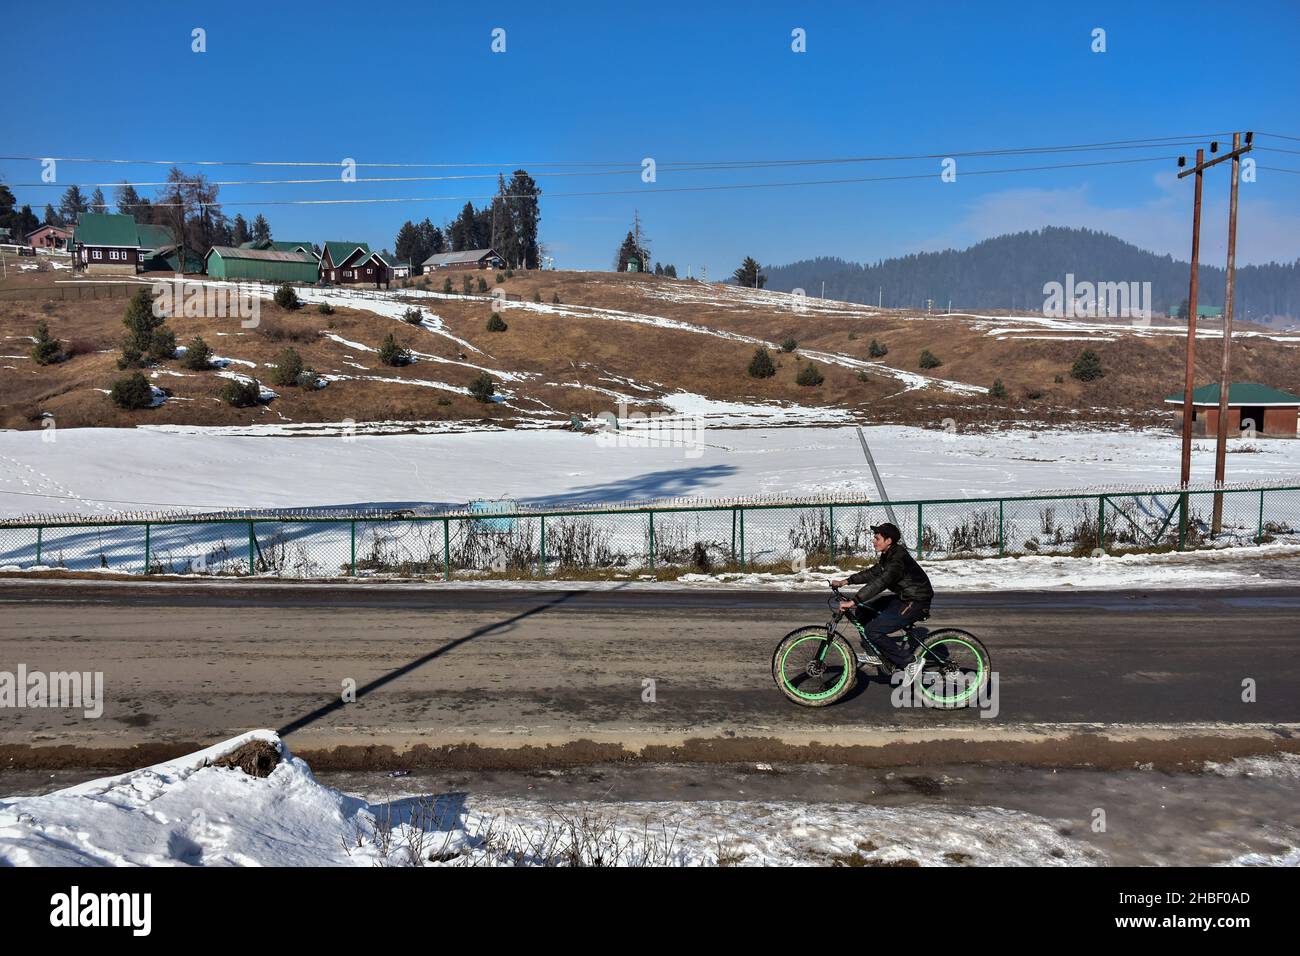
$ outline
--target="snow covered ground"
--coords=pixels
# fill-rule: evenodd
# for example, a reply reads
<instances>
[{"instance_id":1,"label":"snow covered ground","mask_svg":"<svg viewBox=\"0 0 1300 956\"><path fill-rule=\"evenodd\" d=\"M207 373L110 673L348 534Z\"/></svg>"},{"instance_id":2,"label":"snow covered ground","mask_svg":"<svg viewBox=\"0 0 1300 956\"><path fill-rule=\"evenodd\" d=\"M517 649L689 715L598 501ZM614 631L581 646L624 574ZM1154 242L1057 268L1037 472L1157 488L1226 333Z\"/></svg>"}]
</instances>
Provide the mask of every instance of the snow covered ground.
<instances>
[{"instance_id":1,"label":"snow covered ground","mask_svg":"<svg viewBox=\"0 0 1300 956\"><path fill-rule=\"evenodd\" d=\"M552 803L463 792L411 792L377 805L327 787L269 731L255 731L186 757L38 796L0 799L0 866L262 866L563 865L573 854L588 862L598 853L623 865L673 866L910 863L925 865L1106 865L1108 853L1071 833L1074 822L996 806L888 805L757 800ZM268 776L259 778L212 763L252 740L280 749L282 760ZM1224 777L1295 776L1294 757L1243 760L1210 770ZM1295 849L1278 854L1239 854L1231 863L1252 865L1296 865Z\"/></svg>"},{"instance_id":2,"label":"snow covered ground","mask_svg":"<svg viewBox=\"0 0 1300 956\"><path fill-rule=\"evenodd\" d=\"M364 422L350 430L339 422L337 437L252 437L218 429L70 429L0 432L0 514L69 513L100 515L126 510L165 509L292 508L335 505L462 504L473 499L507 496L534 506L686 496L820 495L877 496L852 428L710 428L709 404L685 402L682 410L706 416L703 433L693 433L693 445L633 436L621 443L599 442L596 436L551 429L374 436ZM1163 430L1123 431L1016 430L986 434L883 425L865 429L889 496L895 500L983 497L1104 486L1168 486L1177 481L1179 437ZM1259 439L1229 443L1228 480L1300 483L1300 441ZM1197 441L1193 458L1193 480L1206 481L1213 476L1213 442Z\"/></svg>"}]
</instances>

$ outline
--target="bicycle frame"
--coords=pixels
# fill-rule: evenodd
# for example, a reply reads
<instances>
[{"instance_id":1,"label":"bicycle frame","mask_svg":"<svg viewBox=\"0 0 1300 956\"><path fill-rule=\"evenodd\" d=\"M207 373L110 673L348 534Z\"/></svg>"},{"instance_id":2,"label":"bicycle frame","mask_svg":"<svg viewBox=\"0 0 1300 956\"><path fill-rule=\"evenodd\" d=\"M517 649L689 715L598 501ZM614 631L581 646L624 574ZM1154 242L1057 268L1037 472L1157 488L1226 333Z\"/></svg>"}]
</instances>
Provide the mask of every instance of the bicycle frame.
<instances>
[{"instance_id":1,"label":"bicycle frame","mask_svg":"<svg viewBox=\"0 0 1300 956\"><path fill-rule=\"evenodd\" d=\"M854 617L850 617L845 610L839 607L839 601L851 600L844 596L840 590L832 586L834 607L831 620L826 624L826 634L816 659L823 663L835 637L838 633L837 628L839 621L847 617L857 630L862 641L866 643L877 658L883 663L888 663L893 667L892 662L866 634L864 626ZM925 638L929 633L929 629L915 625L908 625L901 630L910 639L915 640L921 648L924 655L940 661L930 650Z\"/></svg>"}]
</instances>

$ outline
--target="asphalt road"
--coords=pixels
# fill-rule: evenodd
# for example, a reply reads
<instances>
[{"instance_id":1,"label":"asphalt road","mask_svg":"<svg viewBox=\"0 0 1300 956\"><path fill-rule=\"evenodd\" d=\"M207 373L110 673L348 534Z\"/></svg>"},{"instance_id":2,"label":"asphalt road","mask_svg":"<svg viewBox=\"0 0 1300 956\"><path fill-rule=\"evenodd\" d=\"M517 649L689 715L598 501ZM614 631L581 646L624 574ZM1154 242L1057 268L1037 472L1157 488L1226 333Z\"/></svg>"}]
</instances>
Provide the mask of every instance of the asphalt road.
<instances>
[{"instance_id":1,"label":"asphalt road","mask_svg":"<svg viewBox=\"0 0 1300 956\"><path fill-rule=\"evenodd\" d=\"M35 708L0 710L0 767L140 763L142 756L207 744L256 726L282 730L291 748L337 769L448 762L511 765L615 759L835 759L897 761L916 757L1057 760L1070 765L1131 765L1144 757L1160 762L1300 747L1300 586L1237 592L1014 592L943 595L928 625L964 626L985 640L998 676L997 715L893 706L889 684L863 680L852 697L829 709L798 708L772 686L769 657L779 638L795 626L826 621L825 597L808 592L468 589L442 587L239 584L166 585L1 581L0 586L0 671L101 671L104 676L104 714L91 720L78 711ZM1254 681L1256 700L1242 701L1245 680ZM355 682L356 702L341 700L347 682Z\"/></svg>"}]
</instances>

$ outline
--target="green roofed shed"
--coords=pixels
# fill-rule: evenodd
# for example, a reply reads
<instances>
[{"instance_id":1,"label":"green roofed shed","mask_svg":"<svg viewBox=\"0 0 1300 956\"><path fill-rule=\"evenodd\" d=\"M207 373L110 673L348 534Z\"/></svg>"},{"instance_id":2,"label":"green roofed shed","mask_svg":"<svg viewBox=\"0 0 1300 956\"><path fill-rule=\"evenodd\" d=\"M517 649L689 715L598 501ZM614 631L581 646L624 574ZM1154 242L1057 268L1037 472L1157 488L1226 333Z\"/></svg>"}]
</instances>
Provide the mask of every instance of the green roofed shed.
<instances>
[{"instance_id":1,"label":"green roofed shed","mask_svg":"<svg viewBox=\"0 0 1300 956\"><path fill-rule=\"evenodd\" d=\"M242 279L267 282L292 282L315 284L319 277L318 264L313 256L297 251L261 250L215 246L206 254L205 265L207 274L213 278Z\"/></svg>"},{"instance_id":2,"label":"green roofed shed","mask_svg":"<svg viewBox=\"0 0 1300 956\"><path fill-rule=\"evenodd\" d=\"M1230 383L1228 398L1228 431L1259 434L1278 437L1296 437L1298 420L1300 416L1300 397L1260 383ZM1220 387L1217 383L1200 387L1193 391L1193 433L1209 435L1218 434ZM1180 393L1166 397L1165 404L1182 406L1184 396ZM1182 431L1182 414L1176 416L1174 426L1176 431Z\"/></svg>"}]
</instances>

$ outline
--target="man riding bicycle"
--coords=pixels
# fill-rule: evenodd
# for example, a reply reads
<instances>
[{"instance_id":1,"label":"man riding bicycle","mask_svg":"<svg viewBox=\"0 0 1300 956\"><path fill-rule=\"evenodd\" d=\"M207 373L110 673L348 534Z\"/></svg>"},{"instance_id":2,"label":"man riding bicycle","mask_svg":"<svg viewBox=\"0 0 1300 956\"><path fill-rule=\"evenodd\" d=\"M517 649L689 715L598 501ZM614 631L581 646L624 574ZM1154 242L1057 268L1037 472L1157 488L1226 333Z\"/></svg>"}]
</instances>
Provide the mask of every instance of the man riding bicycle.
<instances>
[{"instance_id":1,"label":"man riding bicycle","mask_svg":"<svg viewBox=\"0 0 1300 956\"><path fill-rule=\"evenodd\" d=\"M873 545L879 555L877 563L848 577L830 582L837 588L850 584L861 585L854 600L842 601L839 607L851 616L855 613L865 632L865 636L903 672L902 684L906 686L915 680L924 665L904 649L901 641L889 634L927 617L934 592L927 575L901 542L901 533L896 525L887 522L870 528L874 533ZM864 642L864 648L870 651L870 647Z\"/></svg>"}]
</instances>

